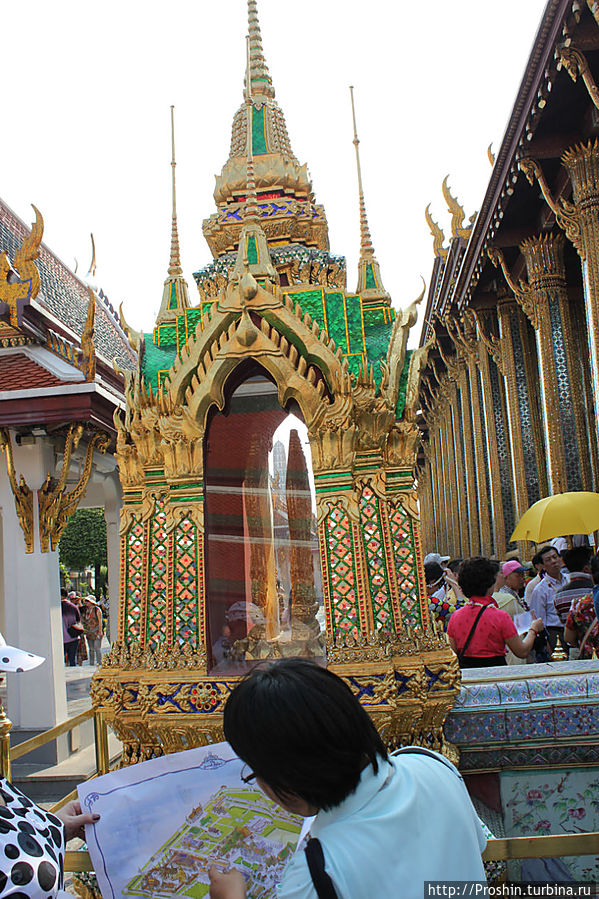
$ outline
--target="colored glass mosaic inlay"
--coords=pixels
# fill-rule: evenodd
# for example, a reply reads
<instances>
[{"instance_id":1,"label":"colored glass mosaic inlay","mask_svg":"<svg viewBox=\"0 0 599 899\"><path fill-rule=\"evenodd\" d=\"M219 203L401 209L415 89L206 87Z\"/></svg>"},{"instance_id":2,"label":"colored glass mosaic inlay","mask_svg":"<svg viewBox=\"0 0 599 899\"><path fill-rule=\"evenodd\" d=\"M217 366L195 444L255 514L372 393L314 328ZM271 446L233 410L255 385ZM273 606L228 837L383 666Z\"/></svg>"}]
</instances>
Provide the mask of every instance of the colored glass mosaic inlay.
<instances>
[{"instance_id":1,"label":"colored glass mosaic inlay","mask_svg":"<svg viewBox=\"0 0 599 899\"><path fill-rule=\"evenodd\" d=\"M177 527L175 531L175 617L174 628L175 642L188 644L194 646L198 646L198 541L196 525L186 517Z\"/></svg>"},{"instance_id":2,"label":"colored glass mosaic inlay","mask_svg":"<svg viewBox=\"0 0 599 899\"><path fill-rule=\"evenodd\" d=\"M126 639L139 639L141 634L141 618L142 600L144 533L144 526L138 522L134 522L128 535L127 540L126 573L126 591L125 595L126 609L125 617Z\"/></svg>"},{"instance_id":3,"label":"colored glass mosaic inlay","mask_svg":"<svg viewBox=\"0 0 599 899\"><path fill-rule=\"evenodd\" d=\"M389 515L401 612L402 620L405 624L423 626L420 604L419 586L417 578L413 526L412 521L399 500L390 506Z\"/></svg>"},{"instance_id":4,"label":"colored glass mosaic inlay","mask_svg":"<svg viewBox=\"0 0 599 899\"><path fill-rule=\"evenodd\" d=\"M325 521L325 527L329 574L329 580L333 610L333 625L335 633L342 632L357 637L359 633L359 620L357 586L357 579L355 567L355 549L353 545L350 519L341 504L337 503L331 510Z\"/></svg>"},{"instance_id":5,"label":"colored glass mosaic inlay","mask_svg":"<svg viewBox=\"0 0 599 899\"><path fill-rule=\"evenodd\" d=\"M147 644L153 649L167 640L168 575L168 550L169 536L166 530L165 498L160 498L156 503L156 511L151 520L150 543L150 562L148 590L147 637Z\"/></svg>"},{"instance_id":6,"label":"colored glass mosaic inlay","mask_svg":"<svg viewBox=\"0 0 599 899\"><path fill-rule=\"evenodd\" d=\"M363 490L360 501L360 512L363 535L373 607L373 612L375 627L381 627L387 630L394 630L394 625L390 592L385 556L382 529L380 517L379 499L370 487L366 486Z\"/></svg>"}]
</instances>

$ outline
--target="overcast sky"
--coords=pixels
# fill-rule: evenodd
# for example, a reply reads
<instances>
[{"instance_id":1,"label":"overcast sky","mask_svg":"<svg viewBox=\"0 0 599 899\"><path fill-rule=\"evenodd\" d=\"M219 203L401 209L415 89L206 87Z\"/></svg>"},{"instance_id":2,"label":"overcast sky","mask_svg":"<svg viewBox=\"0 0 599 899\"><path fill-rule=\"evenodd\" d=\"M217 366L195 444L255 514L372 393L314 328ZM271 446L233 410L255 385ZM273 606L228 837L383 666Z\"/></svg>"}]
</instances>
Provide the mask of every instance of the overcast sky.
<instances>
[{"instance_id":1,"label":"overcast sky","mask_svg":"<svg viewBox=\"0 0 599 899\"><path fill-rule=\"evenodd\" d=\"M94 231L98 261L96 280L116 307L123 301L127 320L136 328L151 329L160 304L170 247L170 103L176 107L178 217L183 266L193 304L199 299L191 274L212 259L200 226L214 210L214 177L228 157L232 118L242 99L247 23L246 0L170 0L169 4L144 0L53 0L33 0L2 5L2 66L4 77L0 196L29 224L33 201L45 218L45 242L68 265L85 275L91 258L89 231ZM328 215L331 251L348 256L348 289L355 289L359 237L356 178L348 85L354 84L366 204L373 240L385 284L396 307L408 305L421 289L420 274L428 281L433 261L431 239L423 215L427 202L447 233L450 220L440 187L445 174L469 217L479 207L491 172L486 149L491 141L498 148L545 4L539 0L431 0L427 2L335 0L258 0L265 54L297 159L308 163L316 196Z\"/></svg>"}]
</instances>

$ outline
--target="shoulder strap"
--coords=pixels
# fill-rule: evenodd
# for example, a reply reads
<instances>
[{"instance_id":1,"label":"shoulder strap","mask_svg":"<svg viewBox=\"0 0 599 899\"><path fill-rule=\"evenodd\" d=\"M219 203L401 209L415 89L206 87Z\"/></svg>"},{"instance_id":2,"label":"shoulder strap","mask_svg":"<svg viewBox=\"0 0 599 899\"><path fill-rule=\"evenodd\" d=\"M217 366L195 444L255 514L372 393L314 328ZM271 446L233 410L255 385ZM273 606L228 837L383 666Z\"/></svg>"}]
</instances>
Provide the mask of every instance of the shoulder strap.
<instances>
[{"instance_id":1,"label":"shoulder strap","mask_svg":"<svg viewBox=\"0 0 599 899\"><path fill-rule=\"evenodd\" d=\"M457 654L459 663L461 663L465 655L466 650L469 645L479 622L483 614L488 607L488 604L482 606L477 615L472 626L464 644L461 650L459 650Z\"/></svg>"},{"instance_id":2,"label":"shoulder strap","mask_svg":"<svg viewBox=\"0 0 599 899\"><path fill-rule=\"evenodd\" d=\"M316 838L310 838L307 843L304 850L311 877L318 899L338 899L334 886L330 877L325 870L325 866L323 850L320 841Z\"/></svg>"},{"instance_id":3,"label":"shoulder strap","mask_svg":"<svg viewBox=\"0 0 599 899\"><path fill-rule=\"evenodd\" d=\"M416 746L406 746L392 753L393 757L406 754L419 754L428 756L443 764L462 780L462 776L450 762L436 753L424 747Z\"/></svg>"}]
</instances>

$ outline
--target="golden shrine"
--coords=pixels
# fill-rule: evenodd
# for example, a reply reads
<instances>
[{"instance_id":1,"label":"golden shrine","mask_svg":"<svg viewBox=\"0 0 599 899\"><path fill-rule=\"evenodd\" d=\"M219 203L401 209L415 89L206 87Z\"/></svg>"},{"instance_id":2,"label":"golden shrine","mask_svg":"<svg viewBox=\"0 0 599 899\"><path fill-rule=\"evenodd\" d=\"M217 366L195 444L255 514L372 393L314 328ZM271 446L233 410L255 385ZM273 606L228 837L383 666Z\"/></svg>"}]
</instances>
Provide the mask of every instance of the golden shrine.
<instances>
[{"instance_id":1,"label":"golden shrine","mask_svg":"<svg viewBox=\"0 0 599 899\"><path fill-rule=\"evenodd\" d=\"M360 173L357 134L353 135L358 165L361 244L357 291L346 290L345 258L330 254L325 210L316 203L306 166L296 160L264 57L255 0L248 0L249 36L244 102L234 116L230 155L215 183L216 212L202 226L214 261L195 275L200 301L191 307L180 259L176 215L173 138L173 214L170 265L153 333L141 334L122 323L139 357L136 371L126 373L126 415L115 414L117 457L123 489L119 637L92 681L93 701L124 744L125 764L222 738L222 710L235 681L258 660L301 655L321 660L346 679L391 746L416 741L444 749L442 723L453 704L459 681L458 661L429 621L422 562L414 468L419 431L415 423L420 375L428 350L407 351L408 335L417 318L416 302L396 315L382 281L368 226Z\"/></svg>"}]
</instances>

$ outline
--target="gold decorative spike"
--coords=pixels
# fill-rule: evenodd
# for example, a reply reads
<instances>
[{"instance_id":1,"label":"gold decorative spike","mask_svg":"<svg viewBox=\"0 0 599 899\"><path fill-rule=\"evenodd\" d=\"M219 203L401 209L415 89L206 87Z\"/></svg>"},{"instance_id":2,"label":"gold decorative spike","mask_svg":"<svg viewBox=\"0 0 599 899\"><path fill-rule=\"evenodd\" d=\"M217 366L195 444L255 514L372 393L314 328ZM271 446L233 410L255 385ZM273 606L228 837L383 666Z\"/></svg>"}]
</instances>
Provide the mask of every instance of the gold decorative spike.
<instances>
[{"instance_id":1,"label":"gold decorative spike","mask_svg":"<svg viewBox=\"0 0 599 899\"><path fill-rule=\"evenodd\" d=\"M167 277L164 283L162 300L156 323L174 318L182 311L190 306L188 292L188 285L184 278L181 264L176 209L175 144L174 121L174 106L170 106L171 126L171 143L172 149L171 168L172 190L172 216L170 257ZM138 347L133 344L128 334L129 343L138 351ZM123 319L121 311L121 324Z\"/></svg>"},{"instance_id":2,"label":"gold decorative spike","mask_svg":"<svg viewBox=\"0 0 599 899\"><path fill-rule=\"evenodd\" d=\"M92 288L88 286L89 300L87 316L81 338L81 357L82 369L87 381L92 381L95 379L96 367L96 354L94 342L95 308L96 297Z\"/></svg>"},{"instance_id":3,"label":"gold decorative spike","mask_svg":"<svg viewBox=\"0 0 599 899\"><path fill-rule=\"evenodd\" d=\"M356 292L360 294L366 303L381 303L390 304L390 297L383 284L379 264L375 257L373 245L367 218L362 180L359 150L359 140L357 132L353 87L350 85L350 92L354 135L353 142L355 150L358 180L360 221L360 252L357 287Z\"/></svg>"},{"instance_id":4,"label":"gold decorative spike","mask_svg":"<svg viewBox=\"0 0 599 899\"><path fill-rule=\"evenodd\" d=\"M143 332L137 331L127 324L124 314L122 301L119 307L119 318L120 324L126 336L130 346L135 352L139 353L141 344L143 340Z\"/></svg>"},{"instance_id":5,"label":"gold decorative spike","mask_svg":"<svg viewBox=\"0 0 599 899\"><path fill-rule=\"evenodd\" d=\"M426 283L422 277L423 287L418 297L405 309L400 310L392 329L387 354L386 363L389 375L387 385L383 391L386 400L391 408L395 408L398 398L401 375L403 371L408 338L410 330L416 323L418 316L417 306L422 302L426 288Z\"/></svg>"},{"instance_id":6,"label":"gold decorative spike","mask_svg":"<svg viewBox=\"0 0 599 899\"><path fill-rule=\"evenodd\" d=\"M497 336L491 333L487 333L482 313L475 309L471 309L472 313L478 327L478 333L481 340L487 351L495 363L500 372L503 374L503 357L504 349L501 339Z\"/></svg>"},{"instance_id":7,"label":"gold decorative spike","mask_svg":"<svg viewBox=\"0 0 599 899\"><path fill-rule=\"evenodd\" d=\"M248 0L248 36L249 48L248 55L249 59L248 74L246 78L246 89L252 94L262 94L268 97L274 97L274 89L272 81L264 55L256 0Z\"/></svg>"},{"instance_id":8,"label":"gold decorative spike","mask_svg":"<svg viewBox=\"0 0 599 899\"><path fill-rule=\"evenodd\" d=\"M368 224L363 188L359 150L359 141L357 130L354 99L353 86L349 87L350 92L354 135L353 142L355 150L359 192L360 226L360 233L361 237L360 246L360 260L370 258L374 256L374 250Z\"/></svg>"},{"instance_id":9,"label":"gold decorative spike","mask_svg":"<svg viewBox=\"0 0 599 899\"><path fill-rule=\"evenodd\" d=\"M536 180L547 203L554 214L558 225L562 228L581 256L584 260L584 252L581 235L579 218L575 205L560 198L559 205L555 200L550 190L542 170L538 162L531 158L524 158L519 161L519 168L525 175L529 182L533 187Z\"/></svg>"},{"instance_id":10,"label":"gold decorative spike","mask_svg":"<svg viewBox=\"0 0 599 899\"><path fill-rule=\"evenodd\" d=\"M34 548L33 543L33 493L21 475L18 483L14 465L11 439L8 429L0 428L0 448L6 455L7 472L15 503L16 512L25 538L26 553L32 553Z\"/></svg>"},{"instance_id":11,"label":"gold decorative spike","mask_svg":"<svg viewBox=\"0 0 599 899\"><path fill-rule=\"evenodd\" d=\"M495 155L492 150L492 144L489 144L487 151L488 160L489 160L491 166L493 167L495 163Z\"/></svg>"},{"instance_id":12,"label":"gold decorative spike","mask_svg":"<svg viewBox=\"0 0 599 899\"><path fill-rule=\"evenodd\" d=\"M444 247L445 237L441 227L434 221L430 212L430 202L425 209L425 218L433 238L433 246L434 256L443 259L447 257L448 249Z\"/></svg>"},{"instance_id":13,"label":"gold decorative spike","mask_svg":"<svg viewBox=\"0 0 599 899\"><path fill-rule=\"evenodd\" d=\"M591 99L595 107L599 108L599 89L596 84L589 67L588 63L584 54L575 48L571 46L561 49L560 61L574 82L576 82L579 72L582 77Z\"/></svg>"},{"instance_id":14,"label":"gold decorative spike","mask_svg":"<svg viewBox=\"0 0 599 899\"><path fill-rule=\"evenodd\" d=\"M93 233L90 233L91 242L92 248L92 256L89 269L87 273L87 278L95 278L97 265L96 258L96 253L95 242Z\"/></svg>"},{"instance_id":15,"label":"gold decorative spike","mask_svg":"<svg viewBox=\"0 0 599 899\"><path fill-rule=\"evenodd\" d=\"M41 214L37 208L33 206L36 218L31 231L17 251L12 265L5 251L0 253L0 301L8 305L10 312L10 324L15 328L19 327L22 307L28 300L34 299L37 295L41 285L39 273L34 261L39 257L39 248L42 240L44 223Z\"/></svg>"},{"instance_id":16,"label":"gold decorative spike","mask_svg":"<svg viewBox=\"0 0 599 899\"><path fill-rule=\"evenodd\" d=\"M587 0L587 5L592 14L596 22L599 26L599 4L598 0Z\"/></svg>"},{"instance_id":17,"label":"gold decorative spike","mask_svg":"<svg viewBox=\"0 0 599 899\"><path fill-rule=\"evenodd\" d=\"M430 340L421 347L413 351L410 361L408 372L403 420L407 422L414 422L418 410L420 387L423 372L427 365L429 353L431 349L436 343L436 336L434 333Z\"/></svg>"},{"instance_id":18,"label":"gold decorative spike","mask_svg":"<svg viewBox=\"0 0 599 899\"><path fill-rule=\"evenodd\" d=\"M554 650L551 655L551 661L564 661L568 659L568 655L564 649L564 648L558 635L556 638L556 645Z\"/></svg>"},{"instance_id":19,"label":"gold decorative spike","mask_svg":"<svg viewBox=\"0 0 599 899\"><path fill-rule=\"evenodd\" d=\"M442 185L442 190L444 198L447 204L448 210L452 214L451 225L451 231L454 238L461 237L468 238L472 227L464 228L463 224L465 217L465 213L463 208L452 194L447 183L449 175L444 178Z\"/></svg>"}]
</instances>

